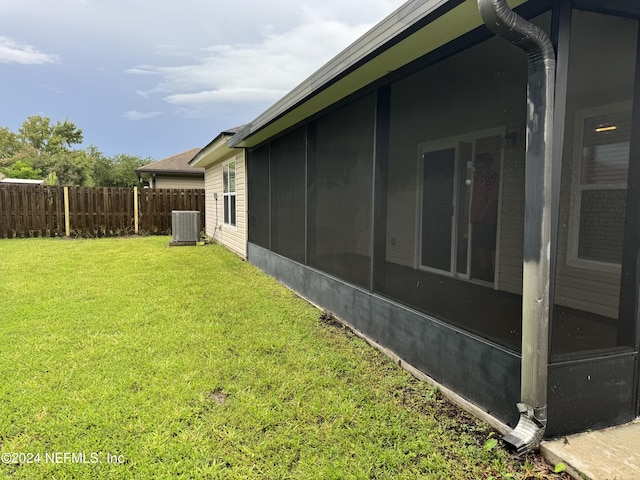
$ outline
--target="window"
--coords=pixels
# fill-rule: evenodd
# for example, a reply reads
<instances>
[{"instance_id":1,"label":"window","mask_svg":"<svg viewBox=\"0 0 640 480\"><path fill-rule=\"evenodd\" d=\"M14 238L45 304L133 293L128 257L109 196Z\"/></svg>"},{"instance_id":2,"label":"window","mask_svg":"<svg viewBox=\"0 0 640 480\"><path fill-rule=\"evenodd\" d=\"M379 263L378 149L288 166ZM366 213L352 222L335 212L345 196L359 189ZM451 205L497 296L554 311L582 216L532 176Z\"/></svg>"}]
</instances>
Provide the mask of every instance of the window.
<instances>
[{"instance_id":1,"label":"window","mask_svg":"<svg viewBox=\"0 0 640 480\"><path fill-rule=\"evenodd\" d=\"M614 271L618 269L621 262L625 215L627 176L629 157L631 122L631 112L628 104L617 104L577 113L576 124L575 167L573 171L570 244L569 261L575 265Z\"/></svg>"},{"instance_id":2,"label":"window","mask_svg":"<svg viewBox=\"0 0 640 480\"><path fill-rule=\"evenodd\" d=\"M223 193L224 215L224 225L236 226L236 162L232 161L223 166Z\"/></svg>"}]
</instances>

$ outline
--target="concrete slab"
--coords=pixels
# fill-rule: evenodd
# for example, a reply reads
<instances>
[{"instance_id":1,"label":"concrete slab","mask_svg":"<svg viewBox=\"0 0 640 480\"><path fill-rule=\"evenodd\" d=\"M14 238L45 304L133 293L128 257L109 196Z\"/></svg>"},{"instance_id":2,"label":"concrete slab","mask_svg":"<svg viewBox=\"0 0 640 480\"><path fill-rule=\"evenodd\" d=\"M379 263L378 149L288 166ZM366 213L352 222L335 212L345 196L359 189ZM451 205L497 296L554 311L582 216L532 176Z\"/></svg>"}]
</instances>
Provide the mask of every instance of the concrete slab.
<instances>
[{"instance_id":1,"label":"concrete slab","mask_svg":"<svg viewBox=\"0 0 640 480\"><path fill-rule=\"evenodd\" d=\"M640 480L640 419L630 423L616 427L573 435L543 442L540 448L541 454L553 465L563 461L567 466L567 473L578 479L601 480Z\"/></svg>"}]
</instances>

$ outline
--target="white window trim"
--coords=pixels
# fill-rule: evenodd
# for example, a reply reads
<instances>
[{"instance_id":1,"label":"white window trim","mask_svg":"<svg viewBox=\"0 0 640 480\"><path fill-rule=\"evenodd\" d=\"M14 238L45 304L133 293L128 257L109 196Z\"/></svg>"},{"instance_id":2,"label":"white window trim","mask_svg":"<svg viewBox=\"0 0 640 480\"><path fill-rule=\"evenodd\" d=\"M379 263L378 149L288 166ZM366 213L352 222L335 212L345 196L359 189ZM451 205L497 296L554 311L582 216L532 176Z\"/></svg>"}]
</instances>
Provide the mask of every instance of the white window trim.
<instances>
[{"instance_id":1,"label":"white window trim","mask_svg":"<svg viewBox=\"0 0 640 480\"><path fill-rule=\"evenodd\" d=\"M237 181L238 177L237 172L237 161L235 158L222 164L222 192L223 190L222 215L223 221L222 223L225 229L236 230L238 229L238 212L237 189ZM234 164L235 180L235 192L224 192L224 181L225 169L232 163ZM227 223L224 217L224 211L227 199L232 196L236 198L235 224ZM230 204L229 206L229 214L231 214Z\"/></svg>"},{"instance_id":2,"label":"white window trim","mask_svg":"<svg viewBox=\"0 0 640 480\"><path fill-rule=\"evenodd\" d=\"M621 274L621 264L578 258L578 251L580 224L580 215L581 195L582 191L593 189L627 189L626 183L605 183L589 185L582 185L581 181L582 163L582 153L584 133L584 123L587 118L599 115L626 110L630 110L632 106L630 101L626 101L592 108L577 110L575 116L574 137L570 198L570 204L566 264L570 267L586 269L606 273Z\"/></svg>"}]
</instances>

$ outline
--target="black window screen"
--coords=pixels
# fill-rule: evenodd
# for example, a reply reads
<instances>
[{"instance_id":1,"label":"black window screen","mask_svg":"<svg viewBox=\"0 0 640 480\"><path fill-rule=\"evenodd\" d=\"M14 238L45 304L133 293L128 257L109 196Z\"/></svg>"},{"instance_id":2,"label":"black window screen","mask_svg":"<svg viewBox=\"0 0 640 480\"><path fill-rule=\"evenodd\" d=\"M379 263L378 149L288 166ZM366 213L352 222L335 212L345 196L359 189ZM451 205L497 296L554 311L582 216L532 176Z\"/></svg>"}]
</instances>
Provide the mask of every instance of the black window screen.
<instances>
[{"instance_id":1,"label":"black window screen","mask_svg":"<svg viewBox=\"0 0 640 480\"><path fill-rule=\"evenodd\" d=\"M527 67L525 54L499 38L493 38L420 71L391 85L385 262L382 269L377 264L375 284L377 292L442 320L516 350L520 350L524 200L524 167L526 132L526 99ZM546 15L537 22L548 28L551 15Z\"/></svg>"},{"instance_id":2,"label":"black window screen","mask_svg":"<svg viewBox=\"0 0 640 480\"><path fill-rule=\"evenodd\" d=\"M271 162L271 247L273 251L304 264L305 258L305 189L306 133L305 128L300 128L271 143L270 158Z\"/></svg>"},{"instance_id":3,"label":"black window screen","mask_svg":"<svg viewBox=\"0 0 640 480\"><path fill-rule=\"evenodd\" d=\"M322 117L309 125L308 188L308 264L350 282L365 287L369 285L371 228L373 145L375 99L372 94Z\"/></svg>"},{"instance_id":4,"label":"black window screen","mask_svg":"<svg viewBox=\"0 0 640 480\"><path fill-rule=\"evenodd\" d=\"M269 231L270 216L269 211L269 145L249 150L247 154L248 176L248 238L250 242L266 248L270 248L269 240L270 236Z\"/></svg>"}]
</instances>

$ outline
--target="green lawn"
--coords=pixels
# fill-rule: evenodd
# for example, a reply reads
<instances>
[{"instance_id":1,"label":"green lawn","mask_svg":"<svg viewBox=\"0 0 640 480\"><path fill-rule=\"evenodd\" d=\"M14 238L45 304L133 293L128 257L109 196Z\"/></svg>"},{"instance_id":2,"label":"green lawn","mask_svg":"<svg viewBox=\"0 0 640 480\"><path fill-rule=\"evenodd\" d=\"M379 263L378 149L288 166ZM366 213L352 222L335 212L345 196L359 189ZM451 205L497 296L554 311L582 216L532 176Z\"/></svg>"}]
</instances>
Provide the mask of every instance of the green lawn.
<instances>
[{"instance_id":1,"label":"green lawn","mask_svg":"<svg viewBox=\"0 0 640 480\"><path fill-rule=\"evenodd\" d=\"M220 246L170 248L168 236L88 240L34 239L0 241L0 478L49 479L160 479L164 478L281 479L549 478L535 456L515 461L499 448L485 449L485 442L495 434L485 425L456 410L426 383L421 383L351 333L321 321L319 311Z\"/></svg>"}]
</instances>

